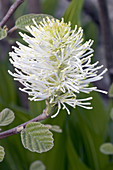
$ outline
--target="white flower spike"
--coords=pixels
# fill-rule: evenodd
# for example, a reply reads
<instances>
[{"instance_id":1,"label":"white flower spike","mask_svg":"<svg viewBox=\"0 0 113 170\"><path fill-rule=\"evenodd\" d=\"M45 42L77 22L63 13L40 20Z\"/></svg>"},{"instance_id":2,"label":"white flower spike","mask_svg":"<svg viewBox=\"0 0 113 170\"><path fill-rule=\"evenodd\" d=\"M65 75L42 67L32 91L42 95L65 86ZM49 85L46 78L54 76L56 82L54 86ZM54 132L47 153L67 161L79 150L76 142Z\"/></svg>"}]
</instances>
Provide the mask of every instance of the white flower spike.
<instances>
[{"instance_id":1,"label":"white flower spike","mask_svg":"<svg viewBox=\"0 0 113 170\"><path fill-rule=\"evenodd\" d=\"M71 23L64 23L64 19L60 20L56 19L49 19L48 17L42 21L38 26L34 19L33 21L35 26L27 26L26 29L30 32L32 36L29 36L25 34L21 33L20 34L23 38L23 40L29 45L27 46L22 44L18 42L17 43L19 47L13 47L14 51L9 53L11 57L10 60L11 64L15 67L15 73L9 72L13 77L17 80L24 85L24 88L20 90L29 94L30 98L29 99L34 101L38 101L47 99L50 103L54 105L58 105L58 110L56 114L51 117L55 117L59 112L62 105L67 111L69 115L70 113L67 107L67 104L75 108L77 105L84 108L89 109L93 108L89 106L91 102L86 102L92 99L92 97L82 99L78 99L78 93L82 92L85 93L89 93L92 91L98 91L106 94L107 92L99 90L95 87L89 87L90 83L103 79L103 75L107 70L106 68L102 73L98 74L98 70L104 66L97 66L98 62L91 64L91 59L93 51L91 47L93 43L92 39L84 43L83 44L83 32L82 28L77 29L76 25L74 30L71 30Z\"/></svg>"}]
</instances>

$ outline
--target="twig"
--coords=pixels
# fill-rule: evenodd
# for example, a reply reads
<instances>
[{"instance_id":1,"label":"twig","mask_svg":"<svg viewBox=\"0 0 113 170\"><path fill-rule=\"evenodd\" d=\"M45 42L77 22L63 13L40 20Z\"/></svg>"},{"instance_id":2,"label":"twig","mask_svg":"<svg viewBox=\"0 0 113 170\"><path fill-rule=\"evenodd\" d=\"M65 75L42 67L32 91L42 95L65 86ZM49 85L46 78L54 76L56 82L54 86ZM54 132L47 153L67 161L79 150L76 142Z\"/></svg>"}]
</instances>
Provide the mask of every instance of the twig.
<instances>
[{"instance_id":1,"label":"twig","mask_svg":"<svg viewBox=\"0 0 113 170\"><path fill-rule=\"evenodd\" d=\"M0 27L3 27L4 25L7 21L12 15L18 7L19 6L25 1L23 0L16 0L16 1L10 8L0 23Z\"/></svg>"},{"instance_id":2,"label":"twig","mask_svg":"<svg viewBox=\"0 0 113 170\"><path fill-rule=\"evenodd\" d=\"M17 31L17 27L15 26L13 27L8 31L8 35L15 31L16 29Z\"/></svg>"},{"instance_id":3,"label":"twig","mask_svg":"<svg viewBox=\"0 0 113 170\"><path fill-rule=\"evenodd\" d=\"M98 0L99 7L100 21L101 29L103 38L105 53L107 65L110 77L111 83L113 80L113 58L112 43L112 38L111 34L110 23L108 13L106 0Z\"/></svg>"},{"instance_id":4,"label":"twig","mask_svg":"<svg viewBox=\"0 0 113 170\"><path fill-rule=\"evenodd\" d=\"M25 128L28 123L35 122L47 119L49 116L50 118L51 113L48 114L48 108L49 106L47 100L46 102L46 107L43 111L43 113L36 117L18 126L9 130L5 131L0 133L0 139L2 139L15 134L19 133Z\"/></svg>"}]
</instances>

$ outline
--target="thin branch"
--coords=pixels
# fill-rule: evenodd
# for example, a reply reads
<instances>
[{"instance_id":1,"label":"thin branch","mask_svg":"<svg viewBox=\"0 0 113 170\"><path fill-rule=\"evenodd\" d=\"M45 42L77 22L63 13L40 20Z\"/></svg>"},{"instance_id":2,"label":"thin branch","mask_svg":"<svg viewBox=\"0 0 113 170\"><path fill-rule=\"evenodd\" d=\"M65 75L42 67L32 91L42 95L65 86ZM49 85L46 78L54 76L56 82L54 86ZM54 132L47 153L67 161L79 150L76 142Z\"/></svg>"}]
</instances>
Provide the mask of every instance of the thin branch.
<instances>
[{"instance_id":1,"label":"thin branch","mask_svg":"<svg viewBox=\"0 0 113 170\"><path fill-rule=\"evenodd\" d=\"M11 33L17 30L17 27L16 26L12 27L8 32L8 35L13 34Z\"/></svg>"},{"instance_id":2,"label":"thin branch","mask_svg":"<svg viewBox=\"0 0 113 170\"><path fill-rule=\"evenodd\" d=\"M0 23L0 27L3 27L7 21L13 14L18 7L19 6L25 1L23 0L16 0L16 1L10 8Z\"/></svg>"},{"instance_id":3,"label":"thin branch","mask_svg":"<svg viewBox=\"0 0 113 170\"><path fill-rule=\"evenodd\" d=\"M18 126L9 130L5 131L0 133L0 139L2 139L15 134L19 133L25 128L28 123L35 122L47 119L49 116L50 118L51 112L49 115L48 112L48 108L49 106L47 100L46 103L46 107L43 111L43 113L36 117Z\"/></svg>"},{"instance_id":4,"label":"thin branch","mask_svg":"<svg viewBox=\"0 0 113 170\"><path fill-rule=\"evenodd\" d=\"M113 79L113 57L112 44L112 40L111 31L109 18L107 6L106 0L98 0L99 7L100 21L101 29L103 38L105 53L107 65L111 81L112 83Z\"/></svg>"},{"instance_id":5,"label":"thin branch","mask_svg":"<svg viewBox=\"0 0 113 170\"><path fill-rule=\"evenodd\" d=\"M11 6L12 4L12 0L0 0L1 11L0 12L1 14L0 19L1 17L0 21L1 21L3 17L4 17ZM12 16L9 18L11 19L7 21L7 27L9 28L14 27L12 26L16 23L15 22L14 16Z\"/></svg>"}]
</instances>

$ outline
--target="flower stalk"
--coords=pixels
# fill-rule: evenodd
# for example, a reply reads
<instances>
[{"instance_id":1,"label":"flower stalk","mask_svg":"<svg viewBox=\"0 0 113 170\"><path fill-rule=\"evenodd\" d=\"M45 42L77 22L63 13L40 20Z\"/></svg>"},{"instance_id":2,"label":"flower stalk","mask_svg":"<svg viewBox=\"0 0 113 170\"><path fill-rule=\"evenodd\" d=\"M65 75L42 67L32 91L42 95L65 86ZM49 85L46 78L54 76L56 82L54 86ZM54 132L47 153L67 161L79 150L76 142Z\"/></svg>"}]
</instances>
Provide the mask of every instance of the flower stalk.
<instances>
[{"instance_id":1,"label":"flower stalk","mask_svg":"<svg viewBox=\"0 0 113 170\"><path fill-rule=\"evenodd\" d=\"M28 123L41 121L46 119L51 116L51 115L53 112L55 108L50 106L47 100L46 103L46 107L43 111L43 113L36 117L18 126L8 130L0 133L0 139L7 138L5 137L11 136L15 134L19 133L25 128Z\"/></svg>"}]
</instances>

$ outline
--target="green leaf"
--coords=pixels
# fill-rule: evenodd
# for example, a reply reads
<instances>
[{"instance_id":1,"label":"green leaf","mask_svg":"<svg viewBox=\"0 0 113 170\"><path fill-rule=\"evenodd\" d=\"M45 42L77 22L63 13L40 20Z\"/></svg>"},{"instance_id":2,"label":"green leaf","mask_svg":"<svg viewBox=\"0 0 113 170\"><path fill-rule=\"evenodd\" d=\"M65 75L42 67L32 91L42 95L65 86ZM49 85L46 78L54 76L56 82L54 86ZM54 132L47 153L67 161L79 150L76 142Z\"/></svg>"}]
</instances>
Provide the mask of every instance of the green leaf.
<instances>
[{"instance_id":1,"label":"green leaf","mask_svg":"<svg viewBox=\"0 0 113 170\"><path fill-rule=\"evenodd\" d=\"M66 158L67 158L66 151L66 131L65 133L66 120L65 118L66 112L65 110L61 110L59 114L56 118L53 119L49 118L45 120L45 123L48 124L55 124L59 123L57 124L62 128L63 132L62 134L54 133L55 144L53 148L49 152L43 153L44 159L41 159L40 156L39 154L39 158L37 158L42 160L45 165L47 169L48 170L66 170L67 168L66 169L67 162L68 162Z\"/></svg>"},{"instance_id":2,"label":"green leaf","mask_svg":"<svg viewBox=\"0 0 113 170\"><path fill-rule=\"evenodd\" d=\"M109 93L109 97L113 97L113 82L111 86L110 87L108 95Z\"/></svg>"},{"instance_id":3,"label":"green leaf","mask_svg":"<svg viewBox=\"0 0 113 170\"><path fill-rule=\"evenodd\" d=\"M7 35L7 31L4 27L3 29L1 28L0 28L0 40L4 39Z\"/></svg>"},{"instance_id":4,"label":"green leaf","mask_svg":"<svg viewBox=\"0 0 113 170\"><path fill-rule=\"evenodd\" d=\"M46 14L55 15L53 14L57 11L55 11L57 7L59 0L46 0L42 1L42 9L43 13L48 13Z\"/></svg>"},{"instance_id":5,"label":"green leaf","mask_svg":"<svg viewBox=\"0 0 113 170\"><path fill-rule=\"evenodd\" d=\"M44 164L39 160L37 160L33 162L30 166L29 170L45 170L46 168Z\"/></svg>"},{"instance_id":6,"label":"green leaf","mask_svg":"<svg viewBox=\"0 0 113 170\"><path fill-rule=\"evenodd\" d=\"M43 108L44 110L46 106L44 99L43 101L28 101L29 103L29 110L30 114L33 118L39 115L43 112Z\"/></svg>"},{"instance_id":7,"label":"green leaf","mask_svg":"<svg viewBox=\"0 0 113 170\"><path fill-rule=\"evenodd\" d=\"M12 170L22 170L26 169L28 170L31 163L32 162L35 160L37 160L37 154L30 152L23 147L21 142L20 137L19 135L14 135L10 137L9 137L5 140L1 140L0 143L5 147L3 148L7 148L6 151L6 156L4 160L0 166L0 170L5 170L3 169ZM18 126L18 125L27 121L31 119L30 115L28 115L27 111L24 109L20 107L15 106L11 106L10 109L14 111L15 115L15 121L7 127L10 129L13 127ZM0 102L0 108L2 108L2 109L7 106L3 105ZM7 128L5 125L2 129L3 131L7 130ZM13 155L15 156L12 156Z\"/></svg>"},{"instance_id":8,"label":"green leaf","mask_svg":"<svg viewBox=\"0 0 113 170\"><path fill-rule=\"evenodd\" d=\"M100 151L105 154L108 155L113 155L113 144L111 143L105 143L100 146Z\"/></svg>"},{"instance_id":9,"label":"green leaf","mask_svg":"<svg viewBox=\"0 0 113 170\"><path fill-rule=\"evenodd\" d=\"M109 162L105 168L102 170L113 170L113 162Z\"/></svg>"},{"instance_id":10,"label":"green leaf","mask_svg":"<svg viewBox=\"0 0 113 170\"><path fill-rule=\"evenodd\" d=\"M67 149L68 158L71 168L71 170L75 170L75 161L76 163L76 169L79 170L91 170L81 161L80 160L76 152L76 150L75 150L72 142L69 135L67 135L67 140L66 141L67 145L66 149Z\"/></svg>"},{"instance_id":11,"label":"green leaf","mask_svg":"<svg viewBox=\"0 0 113 170\"><path fill-rule=\"evenodd\" d=\"M94 108L90 110L79 108L81 107L76 107L78 108L74 110L76 111L78 109L83 115L84 119L86 119L86 122L87 120L89 127L90 125L90 129L93 129L96 133L97 134L101 137L103 138L103 134L104 136L107 130L109 117L107 116L109 116L106 111L103 103L99 94L100 93L95 92L91 92L91 94L89 95L91 95L93 99L91 101L91 106ZM84 98L88 95L83 94L79 97L82 98ZM101 119L101 124L100 122Z\"/></svg>"},{"instance_id":12,"label":"green leaf","mask_svg":"<svg viewBox=\"0 0 113 170\"><path fill-rule=\"evenodd\" d=\"M66 11L64 15L64 18L65 22L71 21L72 25L72 27L73 29L75 25L80 25L80 14L83 4L83 0L72 0L72 1Z\"/></svg>"},{"instance_id":13,"label":"green leaf","mask_svg":"<svg viewBox=\"0 0 113 170\"><path fill-rule=\"evenodd\" d=\"M2 162L4 158L5 152L4 153L4 149L1 145L0 147L0 162Z\"/></svg>"},{"instance_id":14,"label":"green leaf","mask_svg":"<svg viewBox=\"0 0 113 170\"><path fill-rule=\"evenodd\" d=\"M5 66L7 65L5 64L0 63L0 101L1 99L3 103L7 105L12 104L17 104L18 94L17 96L17 91L14 80L13 79L8 73L7 69L8 70L9 69Z\"/></svg>"},{"instance_id":15,"label":"green leaf","mask_svg":"<svg viewBox=\"0 0 113 170\"><path fill-rule=\"evenodd\" d=\"M12 170L28 170L30 166L30 164L36 160L41 160L47 168L45 169L50 170L65 170L65 164L64 160L66 155L65 154L65 146L64 148L65 142L65 136L63 132L62 134L54 133L55 142L55 146L48 152L42 153L42 154L34 152L31 152L23 147L19 135L14 135L10 137L7 138L7 140L2 140L0 141L4 148L7 148L6 152L6 156L4 160L0 166L0 170L5 170L3 169ZM28 114L23 115L25 114L22 111L20 115L20 108L18 111L14 110L15 116L14 126L18 125L23 122L27 121L31 119ZM59 116L54 119L49 118L44 121L45 123L43 124L58 124L61 128L65 119L64 118L65 114L60 113ZM17 121L15 125L16 118L17 120ZM64 129L62 127L63 131L64 132ZM55 160L59 160L58 162ZM0 107L1 109L1 104ZM13 124L9 125L10 126ZM61 152L62 149L62 154ZM16 156L11 156L14 155Z\"/></svg>"},{"instance_id":16,"label":"green leaf","mask_svg":"<svg viewBox=\"0 0 113 170\"><path fill-rule=\"evenodd\" d=\"M47 125L47 126L50 130L58 133L62 133L62 129L57 125Z\"/></svg>"},{"instance_id":17,"label":"green leaf","mask_svg":"<svg viewBox=\"0 0 113 170\"><path fill-rule=\"evenodd\" d=\"M21 135L21 139L24 146L26 148L33 152L37 152L39 153L46 152L52 148L53 146L53 140L52 136L53 136L51 132L50 133L49 128L42 124L38 122L33 122L28 124L27 125L26 127L23 131L22 129Z\"/></svg>"},{"instance_id":18,"label":"green leaf","mask_svg":"<svg viewBox=\"0 0 113 170\"><path fill-rule=\"evenodd\" d=\"M71 116L70 114L71 119L70 124L70 129L71 137L73 140L73 144L75 145L77 152L85 163L92 169L102 169L107 165L108 161L108 157L107 155L103 155L100 151L99 148L103 142L103 138L104 138L106 134L105 133L107 129L106 122L108 121L105 114L104 107L98 97L97 93L92 93L93 95L92 106L94 106L94 107L91 111L77 107L76 109L72 109ZM75 135L76 133L76 138L74 137ZM100 119L101 121L101 122L99 121ZM104 132L103 130L104 128ZM81 151L82 149L82 153Z\"/></svg>"},{"instance_id":19,"label":"green leaf","mask_svg":"<svg viewBox=\"0 0 113 170\"><path fill-rule=\"evenodd\" d=\"M93 47L92 45L93 49L95 49L98 43L98 39L99 35L98 26L93 22L92 21L88 22L83 28L84 32L85 41L88 41L90 39L94 40Z\"/></svg>"},{"instance_id":20,"label":"green leaf","mask_svg":"<svg viewBox=\"0 0 113 170\"><path fill-rule=\"evenodd\" d=\"M24 27L34 25L33 20L34 19L38 25L43 19L44 18L49 17L50 19L54 18L52 16L45 14L26 14L28 15L24 15L20 17L16 20L16 27L24 31L28 32L28 30Z\"/></svg>"},{"instance_id":21,"label":"green leaf","mask_svg":"<svg viewBox=\"0 0 113 170\"><path fill-rule=\"evenodd\" d=\"M3 110L2 111L0 114L0 126L4 126L8 125L13 122L13 121L15 117L13 111L9 110L11 109L6 108Z\"/></svg>"},{"instance_id":22,"label":"green leaf","mask_svg":"<svg viewBox=\"0 0 113 170\"><path fill-rule=\"evenodd\" d=\"M110 117L113 121L113 107L110 112Z\"/></svg>"}]
</instances>

